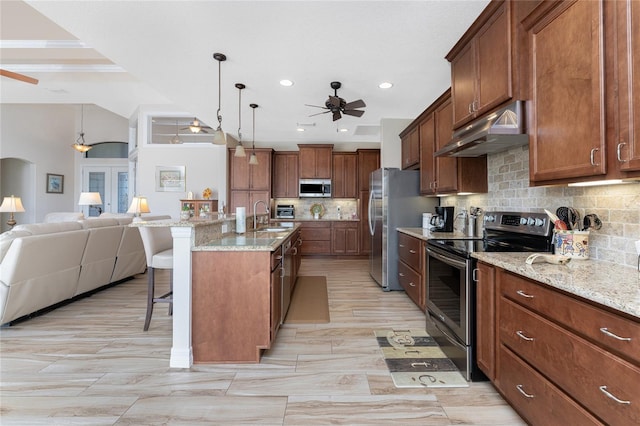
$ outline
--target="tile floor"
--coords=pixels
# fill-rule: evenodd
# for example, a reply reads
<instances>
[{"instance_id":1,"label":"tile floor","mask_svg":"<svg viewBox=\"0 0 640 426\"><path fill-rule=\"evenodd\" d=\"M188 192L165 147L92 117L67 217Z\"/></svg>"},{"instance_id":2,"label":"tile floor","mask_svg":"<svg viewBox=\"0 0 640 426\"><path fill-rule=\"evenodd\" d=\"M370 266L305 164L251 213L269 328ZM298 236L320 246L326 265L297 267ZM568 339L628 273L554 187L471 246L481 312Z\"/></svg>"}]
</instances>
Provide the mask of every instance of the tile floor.
<instances>
[{"instance_id":1,"label":"tile floor","mask_svg":"<svg viewBox=\"0 0 640 426\"><path fill-rule=\"evenodd\" d=\"M149 331L142 332L145 309L146 274L43 315L0 330L0 424L5 425L237 425L248 424L271 425L381 425L386 424L453 425L520 425L525 424L488 383L472 383L469 388L435 389L398 389L394 387L378 348L372 330L380 328L423 328L425 317L403 292L384 293L368 276L368 260L334 260L305 258L302 263L301 275L327 275L331 320L329 324L282 325L273 349L266 351L260 364L241 364L196 365L190 369L169 369L168 364L171 341L171 322L164 305L157 305ZM159 272L160 287L167 285L168 274Z\"/></svg>"}]
</instances>

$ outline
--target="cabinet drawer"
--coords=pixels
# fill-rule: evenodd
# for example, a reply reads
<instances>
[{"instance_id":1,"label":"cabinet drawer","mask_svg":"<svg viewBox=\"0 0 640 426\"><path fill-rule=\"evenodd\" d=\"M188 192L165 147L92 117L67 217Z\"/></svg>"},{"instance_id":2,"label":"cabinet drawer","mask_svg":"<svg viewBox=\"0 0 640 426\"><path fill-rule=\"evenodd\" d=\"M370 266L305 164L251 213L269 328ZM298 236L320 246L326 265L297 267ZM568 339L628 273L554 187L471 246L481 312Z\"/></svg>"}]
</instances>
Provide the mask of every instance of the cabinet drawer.
<instances>
[{"instance_id":1,"label":"cabinet drawer","mask_svg":"<svg viewBox=\"0 0 640 426\"><path fill-rule=\"evenodd\" d=\"M400 284L404 289L408 296L423 310L425 305L422 294L423 296L422 286L423 288L422 276L414 271L414 270L403 262L399 260L398 265L398 279Z\"/></svg>"},{"instance_id":2,"label":"cabinet drawer","mask_svg":"<svg viewBox=\"0 0 640 426\"><path fill-rule=\"evenodd\" d=\"M422 242L421 240L403 233L398 233L398 248L399 258L416 271L420 273L422 272L423 259Z\"/></svg>"},{"instance_id":3,"label":"cabinet drawer","mask_svg":"<svg viewBox=\"0 0 640 426\"><path fill-rule=\"evenodd\" d=\"M315 241L307 239L304 239L303 245L301 247L302 254L307 255L317 254L320 255L331 255L331 241Z\"/></svg>"},{"instance_id":4,"label":"cabinet drawer","mask_svg":"<svg viewBox=\"0 0 640 426\"><path fill-rule=\"evenodd\" d=\"M302 236L305 241L330 241L331 237L331 228L308 228L304 227L301 231Z\"/></svg>"},{"instance_id":5,"label":"cabinet drawer","mask_svg":"<svg viewBox=\"0 0 640 426\"><path fill-rule=\"evenodd\" d=\"M602 424L568 396L538 373L511 351L501 345L499 354L500 366L498 379L500 388L506 399L516 407L519 412L530 424L539 425L557 424L572 425L598 425Z\"/></svg>"},{"instance_id":6,"label":"cabinet drawer","mask_svg":"<svg viewBox=\"0 0 640 426\"><path fill-rule=\"evenodd\" d=\"M508 299L501 297L499 307L500 341L537 369L551 381L608 424L640 424L640 394L638 386L640 382L640 369L558 326Z\"/></svg>"},{"instance_id":7,"label":"cabinet drawer","mask_svg":"<svg viewBox=\"0 0 640 426\"><path fill-rule=\"evenodd\" d=\"M500 282L501 292L504 296L561 324L592 340L597 344L636 364L640 364L640 323L611 313L548 288L516 275L505 272L501 272Z\"/></svg>"}]
</instances>

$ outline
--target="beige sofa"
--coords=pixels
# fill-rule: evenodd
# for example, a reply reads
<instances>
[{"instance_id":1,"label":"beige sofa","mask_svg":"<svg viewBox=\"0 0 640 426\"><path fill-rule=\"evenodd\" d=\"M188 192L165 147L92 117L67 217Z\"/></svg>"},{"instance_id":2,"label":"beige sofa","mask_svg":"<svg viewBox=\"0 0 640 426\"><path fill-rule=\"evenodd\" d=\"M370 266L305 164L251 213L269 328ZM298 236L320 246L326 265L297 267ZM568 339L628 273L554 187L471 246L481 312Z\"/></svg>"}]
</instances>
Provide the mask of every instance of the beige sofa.
<instances>
[{"instance_id":1,"label":"beige sofa","mask_svg":"<svg viewBox=\"0 0 640 426\"><path fill-rule=\"evenodd\" d=\"M144 248L137 228L128 226L133 219L128 216L114 216L59 222L17 225L13 230L0 235L0 324L6 323L39 310L145 271L146 267ZM159 217L144 217L149 220ZM74 220L78 217L70 215Z\"/></svg>"}]
</instances>

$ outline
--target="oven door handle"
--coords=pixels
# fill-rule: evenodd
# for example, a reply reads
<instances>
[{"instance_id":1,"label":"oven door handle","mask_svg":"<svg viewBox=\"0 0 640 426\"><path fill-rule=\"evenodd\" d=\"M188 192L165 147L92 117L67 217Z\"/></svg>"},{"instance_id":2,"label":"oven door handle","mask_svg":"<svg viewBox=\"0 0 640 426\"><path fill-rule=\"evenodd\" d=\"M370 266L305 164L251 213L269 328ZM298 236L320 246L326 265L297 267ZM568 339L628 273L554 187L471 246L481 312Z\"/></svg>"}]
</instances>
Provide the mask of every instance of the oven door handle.
<instances>
[{"instance_id":1,"label":"oven door handle","mask_svg":"<svg viewBox=\"0 0 640 426\"><path fill-rule=\"evenodd\" d=\"M432 312L430 310L428 313L431 318L432 316L431 322L440 332L444 334L448 341L458 348L462 350L467 350L466 346L459 341L458 338L448 332L442 327L440 327L439 323Z\"/></svg>"},{"instance_id":2,"label":"oven door handle","mask_svg":"<svg viewBox=\"0 0 640 426\"><path fill-rule=\"evenodd\" d=\"M466 268L466 262L455 259L455 258L444 255L429 248L427 248L428 255L445 263L455 267L459 269L463 269ZM454 254L450 256L455 256Z\"/></svg>"}]
</instances>

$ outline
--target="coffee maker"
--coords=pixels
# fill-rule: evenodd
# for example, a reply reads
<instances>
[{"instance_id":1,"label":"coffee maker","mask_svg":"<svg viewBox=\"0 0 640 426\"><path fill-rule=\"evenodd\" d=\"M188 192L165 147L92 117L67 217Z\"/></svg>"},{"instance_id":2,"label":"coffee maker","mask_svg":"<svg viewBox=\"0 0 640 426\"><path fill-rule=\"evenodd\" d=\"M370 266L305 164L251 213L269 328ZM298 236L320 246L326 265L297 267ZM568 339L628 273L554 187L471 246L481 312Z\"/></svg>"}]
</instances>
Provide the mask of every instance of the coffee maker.
<instances>
[{"instance_id":1,"label":"coffee maker","mask_svg":"<svg viewBox=\"0 0 640 426\"><path fill-rule=\"evenodd\" d=\"M454 207L447 207L439 206L435 208L435 215L431 218L431 223L434 227L430 231L437 232L453 232L454 216Z\"/></svg>"}]
</instances>

